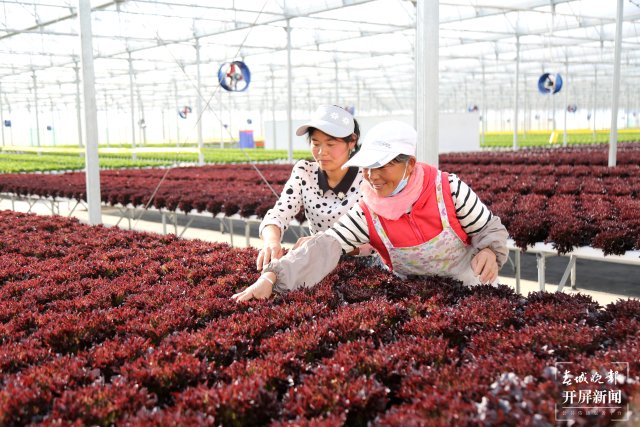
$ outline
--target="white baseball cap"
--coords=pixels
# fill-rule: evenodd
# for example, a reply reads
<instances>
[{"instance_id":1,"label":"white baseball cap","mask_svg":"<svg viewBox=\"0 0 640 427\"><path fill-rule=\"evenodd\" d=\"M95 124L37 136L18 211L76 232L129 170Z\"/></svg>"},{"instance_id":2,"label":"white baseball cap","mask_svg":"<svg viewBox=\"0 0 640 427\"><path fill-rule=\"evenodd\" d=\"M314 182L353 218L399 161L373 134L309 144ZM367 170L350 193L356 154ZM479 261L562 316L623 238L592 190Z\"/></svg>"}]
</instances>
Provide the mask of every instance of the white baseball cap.
<instances>
[{"instance_id":1,"label":"white baseball cap","mask_svg":"<svg viewBox=\"0 0 640 427\"><path fill-rule=\"evenodd\" d=\"M383 166L401 154L412 156L416 156L417 134L415 129L406 123L395 120L379 122L367 132L362 141L362 145L359 151L348 161L342 167L343 169L354 166L365 168L377 168Z\"/></svg>"},{"instance_id":2,"label":"white baseball cap","mask_svg":"<svg viewBox=\"0 0 640 427\"><path fill-rule=\"evenodd\" d=\"M342 108L332 105L320 105L312 116L311 119L297 129L296 135L301 136L305 134L309 128L316 128L333 137L342 138L349 136L354 132L354 118L350 113Z\"/></svg>"}]
</instances>

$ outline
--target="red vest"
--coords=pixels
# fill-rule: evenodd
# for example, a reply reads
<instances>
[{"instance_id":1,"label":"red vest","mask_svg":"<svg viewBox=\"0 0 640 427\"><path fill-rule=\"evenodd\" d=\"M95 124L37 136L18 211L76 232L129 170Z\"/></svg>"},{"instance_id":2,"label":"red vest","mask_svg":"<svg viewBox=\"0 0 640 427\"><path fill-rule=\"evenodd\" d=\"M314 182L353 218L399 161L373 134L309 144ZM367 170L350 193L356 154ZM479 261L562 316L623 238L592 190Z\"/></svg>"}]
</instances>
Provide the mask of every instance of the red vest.
<instances>
[{"instance_id":1,"label":"red vest","mask_svg":"<svg viewBox=\"0 0 640 427\"><path fill-rule=\"evenodd\" d=\"M418 199L414 204L410 213L406 213L396 220L391 220L378 216L379 220L389 239L394 247L408 247L417 246L430 240L442 232L442 223L437 204L435 183L438 170L434 167L421 163L416 163L416 167L422 167L424 171L423 189ZM456 233L465 243L469 245L469 238L463 230L456 216L455 208L452 197L447 173L442 172L442 189L450 225ZM370 243L378 252L387 266L392 269L391 261L387 250L375 229L372 220L370 211L362 199L359 203L365 214L370 238Z\"/></svg>"}]
</instances>

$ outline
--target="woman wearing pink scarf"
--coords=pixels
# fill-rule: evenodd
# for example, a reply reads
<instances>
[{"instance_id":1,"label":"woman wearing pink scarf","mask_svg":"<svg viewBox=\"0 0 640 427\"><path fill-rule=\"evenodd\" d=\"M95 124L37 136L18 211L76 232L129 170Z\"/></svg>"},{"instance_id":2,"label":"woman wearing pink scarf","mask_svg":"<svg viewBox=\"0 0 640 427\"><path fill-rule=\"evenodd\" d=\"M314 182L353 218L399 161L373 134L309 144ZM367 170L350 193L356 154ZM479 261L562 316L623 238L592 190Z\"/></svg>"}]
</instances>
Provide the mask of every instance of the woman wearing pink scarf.
<instances>
[{"instance_id":1,"label":"woman wearing pink scarf","mask_svg":"<svg viewBox=\"0 0 640 427\"><path fill-rule=\"evenodd\" d=\"M282 292L315 285L335 268L342 253L346 253L365 243L369 243L377 250L388 269L400 277L412 275L438 275L452 277L468 285L495 282L499 269L507 259L508 251L506 245L508 234L498 217L494 216L469 187L453 174L448 174L426 164L416 162L417 133L411 126L399 121L387 121L374 126L364 137L360 151L342 167L357 166L363 168L364 180L360 189L364 198L337 221L329 230L318 234L282 258L271 262L263 270L262 276L253 284L231 298L238 302L256 298L268 298L273 291Z\"/></svg>"}]
</instances>

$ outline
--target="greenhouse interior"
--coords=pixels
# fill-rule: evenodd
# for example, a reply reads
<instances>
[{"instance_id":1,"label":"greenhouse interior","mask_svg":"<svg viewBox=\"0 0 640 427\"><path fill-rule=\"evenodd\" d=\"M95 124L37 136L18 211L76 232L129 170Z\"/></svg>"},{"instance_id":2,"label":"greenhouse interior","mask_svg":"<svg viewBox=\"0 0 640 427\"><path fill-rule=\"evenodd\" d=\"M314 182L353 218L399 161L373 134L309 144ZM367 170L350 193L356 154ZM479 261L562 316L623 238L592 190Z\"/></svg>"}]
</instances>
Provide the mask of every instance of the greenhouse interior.
<instances>
[{"instance_id":1,"label":"greenhouse interior","mask_svg":"<svg viewBox=\"0 0 640 427\"><path fill-rule=\"evenodd\" d=\"M465 426L640 425L640 51L640 0L0 0L0 426L44 425L213 426Z\"/></svg>"}]
</instances>

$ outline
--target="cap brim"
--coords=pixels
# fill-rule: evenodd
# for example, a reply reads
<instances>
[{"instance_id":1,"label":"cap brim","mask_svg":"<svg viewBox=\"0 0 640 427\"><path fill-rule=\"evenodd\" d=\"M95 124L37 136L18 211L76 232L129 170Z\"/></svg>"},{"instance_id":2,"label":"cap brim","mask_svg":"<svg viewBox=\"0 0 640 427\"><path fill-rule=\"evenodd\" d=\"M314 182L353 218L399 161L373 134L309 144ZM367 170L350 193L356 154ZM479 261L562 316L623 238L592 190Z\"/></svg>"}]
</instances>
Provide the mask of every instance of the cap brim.
<instances>
[{"instance_id":1,"label":"cap brim","mask_svg":"<svg viewBox=\"0 0 640 427\"><path fill-rule=\"evenodd\" d=\"M327 134L334 137L343 138L349 136L354 132L350 132L342 127L337 126L333 123L321 120L312 120L299 127L296 131L296 136L303 136L307 131L309 127L318 129Z\"/></svg>"},{"instance_id":2,"label":"cap brim","mask_svg":"<svg viewBox=\"0 0 640 427\"><path fill-rule=\"evenodd\" d=\"M391 153L384 151L372 150L370 149L361 151L356 154L342 166L342 170L349 167L373 168L377 168L385 165L399 155L401 153Z\"/></svg>"}]
</instances>

